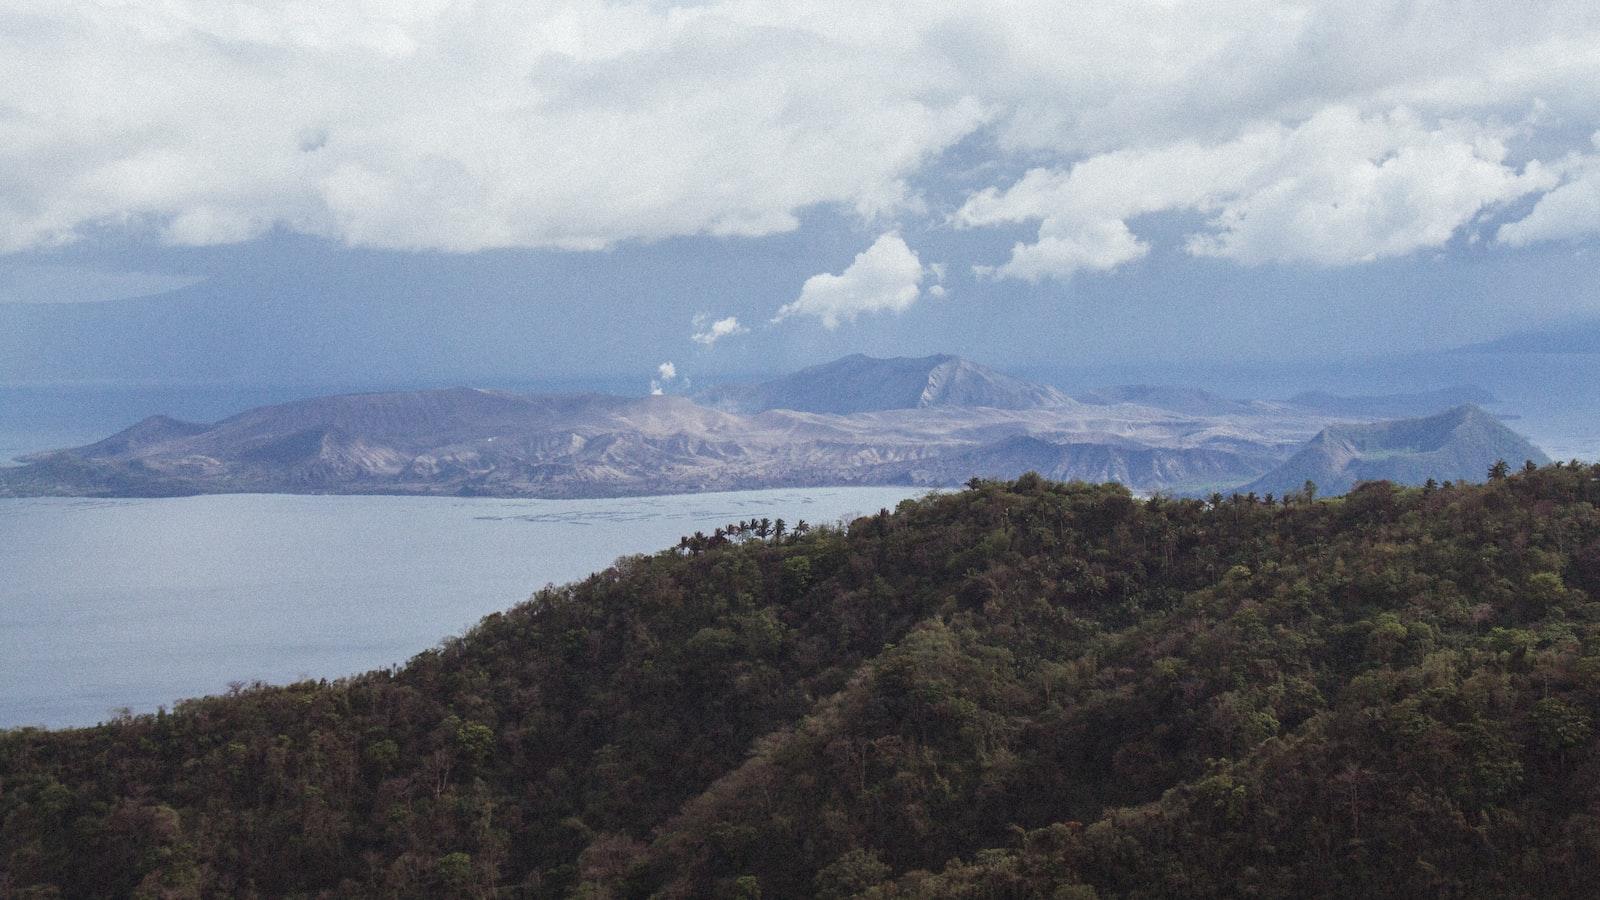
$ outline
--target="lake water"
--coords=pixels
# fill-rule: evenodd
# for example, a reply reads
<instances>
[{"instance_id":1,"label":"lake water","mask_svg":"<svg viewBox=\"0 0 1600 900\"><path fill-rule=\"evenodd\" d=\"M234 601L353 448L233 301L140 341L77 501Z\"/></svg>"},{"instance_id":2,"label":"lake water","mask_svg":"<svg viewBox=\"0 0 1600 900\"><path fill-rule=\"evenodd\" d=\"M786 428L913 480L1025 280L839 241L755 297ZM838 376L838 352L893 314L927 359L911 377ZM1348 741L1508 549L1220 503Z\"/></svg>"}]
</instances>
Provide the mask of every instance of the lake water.
<instances>
[{"instance_id":1,"label":"lake water","mask_svg":"<svg viewBox=\"0 0 1600 900\"><path fill-rule=\"evenodd\" d=\"M671 546L680 535L753 515L822 521L894 505L909 490L860 488L748 492L618 500L558 501L373 497L224 496L165 500L0 500L0 726L90 724L122 706L145 712L183 697L221 691L232 681L333 677L396 663L550 583L577 579L621 555ZM1463 354L1357 364L1195 370L1125 368L1058 372L1051 378L1070 390L1136 382L1196 384L1233 397L1284 397L1308 388L1355 394L1418 390L1464 383L1482 384L1501 398L1491 407L1555 458L1600 459L1600 401L1591 387L1600 377L1600 354ZM372 386L224 387L0 386L0 464L21 453L91 442L155 413L212 422L253 405Z\"/></svg>"},{"instance_id":2,"label":"lake water","mask_svg":"<svg viewBox=\"0 0 1600 900\"><path fill-rule=\"evenodd\" d=\"M825 523L887 507L922 492L903 487L755 491L601 500L532 500L263 495L234 495L152 500L0 499L0 726L92 724L124 707L143 713L181 698L221 692L233 681L285 682L307 677L336 677L397 663L468 627L484 615L516 604L547 583L568 582L604 567L620 555L653 551L675 544L679 536L741 519L764 517Z\"/></svg>"}]
</instances>

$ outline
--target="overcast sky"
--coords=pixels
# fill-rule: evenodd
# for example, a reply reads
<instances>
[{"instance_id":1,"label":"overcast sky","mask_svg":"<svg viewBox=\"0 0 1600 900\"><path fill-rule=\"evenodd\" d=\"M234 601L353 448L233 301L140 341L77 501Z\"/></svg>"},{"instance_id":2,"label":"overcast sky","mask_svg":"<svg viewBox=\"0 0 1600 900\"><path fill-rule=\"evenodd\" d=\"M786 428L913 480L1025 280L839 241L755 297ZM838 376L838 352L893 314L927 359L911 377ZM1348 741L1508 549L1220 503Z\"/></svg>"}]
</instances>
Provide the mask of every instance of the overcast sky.
<instances>
[{"instance_id":1,"label":"overcast sky","mask_svg":"<svg viewBox=\"0 0 1600 900\"><path fill-rule=\"evenodd\" d=\"M491 0L120 0L0 0L0 307L18 334L1 377L118 376L87 359L110 351L161 356L160 377L264 377L271 370L218 366L226 333L288 367L336 379L383 359L397 372L635 371L667 388L706 373L825 358L849 352L963 352L1005 365L1073 358L1319 355L1445 347L1539 321L1600 314L1592 252L1600 236L1600 3L1586 2L1025 2L976 4L871 2L532 3ZM182 335L161 337L163 303L184 305Z\"/></svg>"}]
</instances>

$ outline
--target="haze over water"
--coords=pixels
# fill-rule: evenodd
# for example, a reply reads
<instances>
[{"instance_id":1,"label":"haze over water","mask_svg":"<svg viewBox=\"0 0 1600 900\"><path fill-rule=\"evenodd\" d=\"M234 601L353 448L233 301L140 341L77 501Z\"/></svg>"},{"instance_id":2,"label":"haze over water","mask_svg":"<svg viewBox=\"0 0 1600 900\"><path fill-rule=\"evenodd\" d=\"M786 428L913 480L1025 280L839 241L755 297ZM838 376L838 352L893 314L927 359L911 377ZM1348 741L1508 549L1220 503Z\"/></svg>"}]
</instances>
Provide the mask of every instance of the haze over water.
<instances>
[{"instance_id":1,"label":"haze over water","mask_svg":"<svg viewBox=\"0 0 1600 900\"><path fill-rule=\"evenodd\" d=\"M667 548L684 534L755 516L823 523L888 507L925 491L908 488L826 488L591 500L529 500L287 495L232 495L150 500L0 499L0 725L84 726L105 719L122 707L146 713L179 699L224 691L233 682L334 678L401 662L491 613L521 602L542 585L578 579L624 555Z\"/></svg>"}]
</instances>

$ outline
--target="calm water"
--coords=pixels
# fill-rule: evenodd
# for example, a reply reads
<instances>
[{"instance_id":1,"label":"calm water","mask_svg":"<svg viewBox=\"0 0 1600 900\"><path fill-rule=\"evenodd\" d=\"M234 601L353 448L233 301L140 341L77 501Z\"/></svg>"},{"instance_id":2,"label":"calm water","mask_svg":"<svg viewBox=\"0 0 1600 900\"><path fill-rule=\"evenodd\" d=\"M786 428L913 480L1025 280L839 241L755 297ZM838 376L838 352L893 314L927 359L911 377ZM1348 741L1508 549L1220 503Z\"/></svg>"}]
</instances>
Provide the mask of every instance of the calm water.
<instances>
[{"instance_id":1,"label":"calm water","mask_svg":"<svg viewBox=\"0 0 1600 900\"><path fill-rule=\"evenodd\" d=\"M0 725L91 723L124 706L143 712L176 699L224 690L229 682L335 676L400 662L493 611L515 604L543 584L578 578L622 555L668 547L682 534L753 515L822 521L895 504L906 489L860 489L749 492L621 500L535 501L237 495L173 500L0 500ZM1600 354L1429 354L1410 360L1273 369L1261 366L1181 372L1167 368L1064 371L1050 377L1068 390L1135 382L1196 384L1235 397L1284 397L1307 388L1357 394L1417 390L1464 383L1481 384L1500 396L1492 411L1518 416L1508 423L1557 458L1600 459ZM21 453L94 441L156 412L210 422L250 406L330 392L334 388L0 386L0 462Z\"/></svg>"},{"instance_id":2,"label":"calm water","mask_svg":"<svg viewBox=\"0 0 1600 900\"><path fill-rule=\"evenodd\" d=\"M915 492L902 487L755 491L626 499L557 501L433 498L238 495L154 500L0 499L0 727L26 724L56 726L93 724L125 706L141 713L185 697L221 692L233 681L283 682L305 677L334 677L401 662L488 614L522 601L543 584L573 580L605 566L619 555L662 549L684 534L753 516L827 522L892 506Z\"/></svg>"}]
</instances>

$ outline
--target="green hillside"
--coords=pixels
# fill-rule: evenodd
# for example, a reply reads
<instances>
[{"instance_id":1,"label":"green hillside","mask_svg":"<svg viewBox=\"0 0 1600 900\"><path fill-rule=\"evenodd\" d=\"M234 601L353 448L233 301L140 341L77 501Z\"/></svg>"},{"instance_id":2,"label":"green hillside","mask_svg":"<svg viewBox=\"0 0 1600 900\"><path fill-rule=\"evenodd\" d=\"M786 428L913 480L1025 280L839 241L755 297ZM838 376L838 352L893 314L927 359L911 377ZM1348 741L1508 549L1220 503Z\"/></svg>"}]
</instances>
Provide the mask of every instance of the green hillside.
<instances>
[{"instance_id":1,"label":"green hillside","mask_svg":"<svg viewBox=\"0 0 1600 900\"><path fill-rule=\"evenodd\" d=\"M1118 486L988 481L833 529L703 536L538 595L394 671L188 701L173 711L82 730L0 732L0 896L709 897L1593 896L1592 862L1600 851L1600 604L1600 467L1556 465L1473 486L1410 490L1372 482L1335 501L1136 500Z\"/></svg>"}]
</instances>

